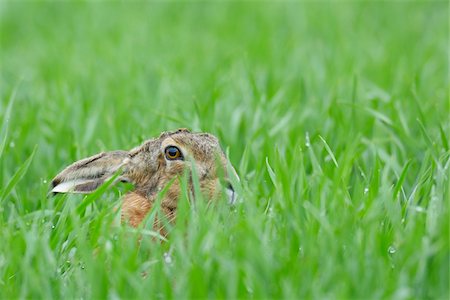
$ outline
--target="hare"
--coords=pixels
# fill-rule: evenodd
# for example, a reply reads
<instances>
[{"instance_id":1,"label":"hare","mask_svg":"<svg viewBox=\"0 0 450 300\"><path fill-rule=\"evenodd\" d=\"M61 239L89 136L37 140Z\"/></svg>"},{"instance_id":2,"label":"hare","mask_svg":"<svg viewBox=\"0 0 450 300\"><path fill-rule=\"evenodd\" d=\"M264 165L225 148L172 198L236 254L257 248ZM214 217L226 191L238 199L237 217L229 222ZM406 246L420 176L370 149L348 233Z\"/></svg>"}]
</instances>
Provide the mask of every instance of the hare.
<instances>
[{"instance_id":1,"label":"hare","mask_svg":"<svg viewBox=\"0 0 450 300\"><path fill-rule=\"evenodd\" d=\"M175 179L195 167L202 194L209 200L217 199L224 190L231 204L236 201L236 195L229 179L229 169L238 178L233 168L229 163L220 147L216 137L207 133L192 133L186 129L179 129L173 132L164 132L157 138L148 140L141 145L128 151L121 151L103 152L76 162L66 168L55 177L51 183L53 193L91 193L117 173L118 177L116 181L129 182L134 185L135 189L124 196L121 215L123 222L128 222L131 226L136 227L141 223L151 209L160 191L167 186L168 188L161 201L161 209L169 220L175 220L177 204L181 190L181 181ZM188 185L192 188L192 183Z\"/></svg>"}]
</instances>

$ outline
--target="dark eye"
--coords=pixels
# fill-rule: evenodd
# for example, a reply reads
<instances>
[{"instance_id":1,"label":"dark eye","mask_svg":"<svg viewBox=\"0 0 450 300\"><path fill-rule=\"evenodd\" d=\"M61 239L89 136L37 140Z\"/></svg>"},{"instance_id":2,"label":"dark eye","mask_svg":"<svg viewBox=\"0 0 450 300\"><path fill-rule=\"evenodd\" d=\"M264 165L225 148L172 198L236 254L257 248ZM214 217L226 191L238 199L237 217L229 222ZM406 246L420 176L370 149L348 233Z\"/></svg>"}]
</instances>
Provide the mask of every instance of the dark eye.
<instances>
[{"instance_id":1,"label":"dark eye","mask_svg":"<svg viewBox=\"0 0 450 300\"><path fill-rule=\"evenodd\" d=\"M165 153L166 159L171 160L182 160L183 158L183 156L181 152L177 147L173 146L169 146L165 149Z\"/></svg>"}]
</instances>

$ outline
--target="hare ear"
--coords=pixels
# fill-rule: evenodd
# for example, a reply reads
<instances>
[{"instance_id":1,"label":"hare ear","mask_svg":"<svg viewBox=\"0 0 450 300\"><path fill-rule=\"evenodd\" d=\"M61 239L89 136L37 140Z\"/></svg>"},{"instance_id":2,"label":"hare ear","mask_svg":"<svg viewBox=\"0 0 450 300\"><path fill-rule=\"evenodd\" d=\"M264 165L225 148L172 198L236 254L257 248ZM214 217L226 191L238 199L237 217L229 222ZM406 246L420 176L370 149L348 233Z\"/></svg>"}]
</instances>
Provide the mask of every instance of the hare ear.
<instances>
[{"instance_id":1,"label":"hare ear","mask_svg":"<svg viewBox=\"0 0 450 300\"><path fill-rule=\"evenodd\" d=\"M102 184L111 177L122 167L130 162L128 151L114 151L112 152L106 152L95 155L76 162L66 168L51 181L52 193L90 193L94 191ZM127 179L119 175L118 181L127 181Z\"/></svg>"}]
</instances>

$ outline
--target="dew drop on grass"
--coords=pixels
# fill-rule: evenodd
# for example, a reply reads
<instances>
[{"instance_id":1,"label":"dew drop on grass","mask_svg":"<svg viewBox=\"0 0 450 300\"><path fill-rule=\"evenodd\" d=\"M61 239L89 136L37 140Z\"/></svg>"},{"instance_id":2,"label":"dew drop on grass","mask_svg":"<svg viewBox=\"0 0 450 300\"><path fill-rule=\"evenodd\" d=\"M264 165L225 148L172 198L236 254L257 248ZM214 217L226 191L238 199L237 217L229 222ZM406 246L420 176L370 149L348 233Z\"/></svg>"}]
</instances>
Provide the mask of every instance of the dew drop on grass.
<instances>
[{"instance_id":1,"label":"dew drop on grass","mask_svg":"<svg viewBox=\"0 0 450 300\"><path fill-rule=\"evenodd\" d=\"M163 256L164 256L164 262L167 264L172 264L172 259L170 253L166 252L165 252Z\"/></svg>"},{"instance_id":2,"label":"dew drop on grass","mask_svg":"<svg viewBox=\"0 0 450 300\"><path fill-rule=\"evenodd\" d=\"M397 249L392 245L388 247L388 252L389 254L393 254L396 253Z\"/></svg>"},{"instance_id":3,"label":"dew drop on grass","mask_svg":"<svg viewBox=\"0 0 450 300\"><path fill-rule=\"evenodd\" d=\"M248 286L246 286L246 289L249 294L253 294L254 292L252 288Z\"/></svg>"},{"instance_id":4,"label":"dew drop on grass","mask_svg":"<svg viewBox=\"0 0 450 300\"><path fill-rule=\"evenodd\" d=\"M273 208L270 206L268 210L268 217L272 218L273 216L274 218Z\"/></svg>"},{"instance_id":5,"label":"dew drop on grass","mask_svg":"<svg viewBox=\"0 0 450 300\"><path fill-rule=\"evenodd\" d=\"M72 247L74 248L70 248L72 249L70 250L68 255L69 259L72 259L75 255L77 251L77 248L76 247Z\"/></svg>"},{"instance_id":6,"label":"dew drop on grass","mask_svg":"<svg viewBox=\"0 0 450 300\"><path fill-rule=\"evenodd\" d=\"M310 142L309 132L306 132L305 137L306 142L305 140L305 145L308 149L311 145Z\"/></svg>"},{"instance_id":7,"label":"dew drop on grass","mask_svg":"<svg viewBox=\"0 0 450 300\"><path fill-rule=\"evenodd\" d=\"M413 209L417 212L423 213L426 212L426 209L422 208L424 207L417 206L413 206Z\"/></svg>"},{"instance_id":8,"label":"dew drop on grass","mask_svg":"<svg viewBox=\"0 0 450 300\"><path fill-rule=\"evenodd\" d=\"M364 195L365 195L369 192L369 188L366 187L364 190Z\"/></svg>"},{"instance_id":9,"label":"dew drop on grass","mask_svg":"<svg viewBox=\"0 0 450 300\"><path fill-rule=\"evenodd\" d=\"M68 240L67 240L63 242L61 247L61 251L64 251L69 243ZM53 229L54 224L52 227Z\"/></svg>"},{"instance_id":10,"label":"dew drop on grass","mask_svg":"<svg viewBox=\"0 0 450 300\"><path fill-rule=\"evenodd\" d=\"M111 252L111 251L113 247L111 241L107 240L105 244L105 251L107 252Z\"/></svg>"},{"instance_id":11,"label":"dew drop on grass","mask_svg":"<svg viewBox=\"0 0 450 300\"><path fill-rule=\"evenodd\" d=\"M15 146L15 144L12 140L9 145L11 147L9 148L14 148Z\"/></svg>"}]
</instances>

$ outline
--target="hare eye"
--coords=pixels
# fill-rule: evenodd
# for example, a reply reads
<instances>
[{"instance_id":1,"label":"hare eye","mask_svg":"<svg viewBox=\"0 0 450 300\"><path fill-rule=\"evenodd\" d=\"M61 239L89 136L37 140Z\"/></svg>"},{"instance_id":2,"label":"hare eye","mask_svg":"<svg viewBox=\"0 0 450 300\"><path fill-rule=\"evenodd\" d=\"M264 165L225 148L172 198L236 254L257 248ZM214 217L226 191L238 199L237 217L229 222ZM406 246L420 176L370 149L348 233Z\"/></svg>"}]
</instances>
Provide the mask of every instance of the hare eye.
<instances>
[{"instance_id":1,"label":"hare eye","mask_svg":"<svg viewBox=\"0 0 450 300\"><path fill-rule=\"evenodd\" d=\"M171 160L182 160L183 158L181 151L176 147L174 146L169 146L165 149L165 153L166 159Z\"/></svg>"}]
</instances>

